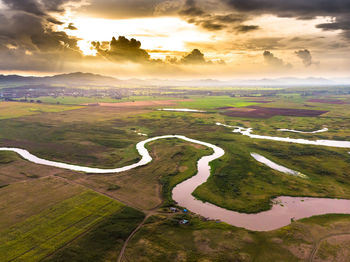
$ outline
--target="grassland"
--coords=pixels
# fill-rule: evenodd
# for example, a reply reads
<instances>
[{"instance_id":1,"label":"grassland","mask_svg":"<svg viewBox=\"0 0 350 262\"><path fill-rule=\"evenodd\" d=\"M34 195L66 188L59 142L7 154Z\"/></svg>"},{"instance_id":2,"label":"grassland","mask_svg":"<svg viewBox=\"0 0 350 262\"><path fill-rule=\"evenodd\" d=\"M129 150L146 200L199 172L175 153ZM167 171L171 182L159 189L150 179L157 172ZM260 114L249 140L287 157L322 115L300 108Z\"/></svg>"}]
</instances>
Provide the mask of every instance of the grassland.
<instances>
[{"instance_id":1,"label":"grassland","mask_svg":"<svg viewBox=\"0 0 350 262\"><path fill-rule=\"evenodd\" d=\"M315 247L314 243L327 236L347 232L350 224L350 215L330 215L314 217L297 222L283 228L274 231L266 232L253 232L212 221L203 221L197 217L187 216L190 221L190 225L179 225L177 221L183 217L183 214L170 219L160 216L150 218L149 221L131 241L125 253L125 261L202 261L256 261L260 262L275 261L308 261L312 252ZM346 256L341 255L340 250L344 251L348 250L347 246L342 248L338 247L338 255L327 252L328 261L345 261ZM334 260L336 258L341 260Z\"/></svg>"},{"instance_id":2,"label":"grassland","mask_svg":"<svg viewBox=\"0 0 350 262\"><path fill-rule=\"evenodd\" d=\"M130 206L154 214L128 244L125 255L125 261L306 261L316 246L315 256L321 261L339 260L341 253L346 258L348 248L346 239L337 247L333 239L321 240L325 236L347 232L350 225L350 215L330 215L311 218L295 222L288 226L272 232L252 232L212 221L205 221L194 215L175 215L164 212L165 206L172 205L171 189L178 183L196 173L196 160L203 155L210 154L209 150L175 140L161 140L148 145L154 161L150 164L121 174L95 175L59 170L31 164L10 153L0 154L0 196L0 206L5 208L0 217L0 241L5 243L4 249L0 250L0 260L8 260L4 256L16 257L25 261L35 261L45 257L49 261L108 261L115 260L125 239L142 219L143 215L91 190L105 194ZM325 110L330 113L316 117L287 117L279 116L263 119L224 116L217 107L251 105L253 98L205 97L193 96L191 101L181 101L177 106L208 110L209 113L186 113L158 111L154 108L125 108L85 107L67 111L49 112L9 119L0 120L0 145L26 148L38 156L59 161L99 167L115 167L137 162L139 158L134 145L145 138L136 133L146 133L150 137L168 134L178 134L215 144L223 148L227 154L212 163L212 174L208 181L195 191L196 197L227 208L247 212L256 212L270 208L270 197L282 195L350 198L349 150L255 140L232 132L227 128L216 126L216 122L253 127L256 133L300 138L350 140L349 105L326 104L307 102L310 98L296 94L265 99L275 101L259 106ZM308 180L293 177L274 171L251 158L249 152L257 152L280 164L299 171L309 176ZM281 128L308 130L321 129L324 125L330 128L329 132L312 135L283 133L275 130ZM191 224L181 226L177 221L182 218L188 218ZM163 208L154 211L162 202ZM348 101L350 97L344 96L343 100ZM39 105L48 108L54 105ZM44 239L51 239L45 244Z\"/></svg>"},{"instance_id":3,"label":"grassland","mask_svg":"<svg viewBox=\"0 0 350 262\"><path fill-rule=\"evenodd\" d=\"M196 174L196 160L202 156L212 154L209 149L173 139L154 142L147 146L152 154L153 161L146 166L141 167L119 174L112 175L108 174L87 174L89 175L69 173L60 175L70 180L115 198L133 207L145 210L153 209L162 204L164 206L173 204L171 196L171 189L180 182Z\"/></svg>"},{"instance_id":4,"label":"grassland","mask_svg":"<svg viewBox=\"0 0 350 262\"><path fill-rule=\"evenodd\" d=\"M174 87L171 89L176 90L185 90L190 91L188 90L195 91L199 91L197 90L204 91L234 91L238 90L243 91L256 91L275 90L283 90L283 88L275 87L263 87L255 86L257 87L251 86L253 87L245 86L240 87L234 86L219 86L214 88L209 86L208 87L202 86L204 87L193 87L190 86L186 87Z\"/></svg>"},{"instance_id":5,"label":"grassland","mask_svg":"<svg viewBox=\"0 0 350 262\"><path fill-rule=\"evenodd\" d=\"M214 97L207 96L203 96L197 97L195 96L190 98L193 101L185 101L179 102L179 106L187 108L204 109L213 109L221 107L242 107L251 105L255 105L257 103L251 102L248 101L250 100L240 98L236 98L227 96L212 96ZM250 99L253 100L255 99Z\"/></svg>"},{"instance_id":6,"label":"grassland","mask_svg":"<svg viewBox=\"0 0 350 262\"><path fill-rule=\"evenodd\" d=\"M35 100L39 100L44 103L51 104L76 105L88 104L101 103L117 103L128 102L141 101L164 100L173 99L171 100L178 99L178 98L171 97L165 96L145 96L140 95L138 96L131 96L118 99L110 97L89 97L69 96L55 97L43 96L35 98Z\"/></svg>"},{"instance_id":7,"label":"grassland","mask_svg":"<svg viewBox=\"0 0 350 262\"><path fill-rule=\"evenodd\" d=\"M350 188L348 170L350 166L347 151L343 149L338 149L297 145L285 143L255 140L231 132L227 128L215 126L215 122L225 122L229 124L253 127L260 134L276 134L275 127L285 128L286 121L278 116L266 120L228 117L214 111L210 114L165 112L155 110L137 111L130 115L124 115L103 107L73 110L68 117L72 120L67 122L66 116L61 113L29 117L15 121L8 121L0 132L4 145L21 145L39 156L60 161L100 167L115 167L136 162L139 158L134 145L144 138L137 135L136 131L147 133L150 137L168 134L179 134L216 144L225 149L227 155L213 163L213 174L208 181L195 191L196 197L230 209L247 212L257 212L270 208L270 198L280 195L334 197L349 198ZM173 159L171 154L151 167L145 167L136 172L127 173L120 178L88 176L84 181L84 184L134 204L138 207L149 208L160 202L159 193L158 180L168 184L155 170L168 174L179 173L179 169L174 169L167 159ZM274 161L308 175L311 179L305 180L282 174L260 164L250 157L250 152L256 152L270 158ZM330 118L321 116L312 118L288 117L290 123L298 123L300 128L307 124L310 130L312 121L316 123L336 121L343 130L339 139L347 139L349 132L343 128L349 126L345 118ZM242 99L224 97L208 97L208 106L205 99L202 106L208 109L222 105L223 101L241 101ZM323 133L314 136L306 135L311 139L325 137ZM87 115L91 115L89 122L84 121L74 122L74 119L85 120ZM187 157L187 153L177 156L178 161ZM187 160L194 163L198 156L194 155ZM146 175L140 179L142 173L153 174L152 178ZM138 197L138 191L141 195L148 194L148 198ZM144 177L152 182L145 186ZM116 185L118 190L107 190ZM306 137L295 133L294 137ZM168 192L175 183L169 182L170 186ZM98 123L91 119L99 119ZM157 146L157 151L163 151ZM189 174L194 170L189 168ZM102 115L106 118L99 120ZM169 171L164 167L169 166Z\"/></svg>"},{"instance_id":8,"label":"grassland","mask_svg":"<svg viewBox=\"0 0 350 262\"><path fill-rule=\"evenodd\" d=\"M0 189L0 205L2 209L0 216L0 232L4 231L10 227L23 222L36 214L40 213L52 206L56 205L65 200L71 198L84 192L84 188L64 182L64 180L52 177L41 179L34 179L27 181L23 181L19 183L14 183Z\"/></svg>"},{"instance_id":9,"label":"grassland","mask_svg":"<svg viewBox=\"0 0 350 262\"><path fill-rule=\"evenodd\" d=\"M73 110L78 108L80 107L74 106L64 106L50 105L46 105L31 103L6 102L1 102L0 105L0 119L4 119L15 118L25 116L50 112L60 112L69 110Z\"/></svg>"},{"instance_id":10,"label":"grassland","mask_svg":"<svg viewBox=\"0 0 350 262\"><path fill-rule=\"evenodd\" d=\"M143 218L144 214L141 212L128 207L123 207L118 211L108 216L100 223L86 234L70 243L64 248L43 260L49 262L63 262L67 261L74 262L79 262L92 261L96 262L101 261L116 261L123 243L130 233Z\"/></svg>"},{"instance_id":11,"label":"grassland","mask_svg":"<svg viewBox=\"0 0 350 262\"><path fill-rule=\"evenodd\" d=\"M116 212L121 209L122 205L115 201L91 191L87 191L63 201L35 215L30 217L22 222L14 225L8 229L2 232L0 240L0 261L38 261L83 233L88 229L95 225L104 218Z\"/></svg>"}]
</instances>

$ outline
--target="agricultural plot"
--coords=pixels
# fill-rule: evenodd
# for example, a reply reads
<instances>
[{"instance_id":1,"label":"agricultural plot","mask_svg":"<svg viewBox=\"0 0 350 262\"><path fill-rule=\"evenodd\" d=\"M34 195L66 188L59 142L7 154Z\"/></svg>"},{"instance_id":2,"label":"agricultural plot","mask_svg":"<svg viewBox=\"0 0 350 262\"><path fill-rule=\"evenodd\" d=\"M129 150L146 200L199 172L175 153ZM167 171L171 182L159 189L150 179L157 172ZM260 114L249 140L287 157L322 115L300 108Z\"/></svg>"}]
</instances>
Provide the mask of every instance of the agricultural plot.
<instances>
[{"instance_id":1,"label":"agricultural plot","mask_svg":"<svg viewBox=\"0 0 350 262\"><path fill-rule=\"evenodd\" d=\"M81 107L77 106L72 106L50 105L46 105L34 103L29 103L9 102L1 102L0 105L0 120L3 119L17 118L19 117L37 114L52 112L60 112L64 111L77 109Z\"/></svg>"},{"instance_id":2,"label":"agricultural plot","mask_svg":"<svg viewBox=\"0 0 350 262\"><path fill-rule=\"evenodd\" d=\"M66 178L113 197L133 207L147 210L152 209L162 204L168 204L173 203L171 196L171 190L175 185L188 178L196 174L197 169L196 166L197 161L201 156L212 154L209 149L199 146L187 143L174 139L157 141L147 145L150 150L153 160L150 164L142 167L118 174L113 175L107 174L90 174L86 175L82 174L61 174Z\"/></svg>"},{"instance_id":3,"label":"agricultural plot","mask_svg":"<svg viewBox=\"0 0 350 262\"><path fill-rule=\"evenodd\" d=\"M65 200L71 198L84 192L86 190L80 186L70 184L61 179L53 177L47 177L49 178L37 179L33 179L12 184L0 188L0 204L2 211L0 214L0 232L3 232L7 229L15 225L23 222L33 216L44 211L52 206L56 205Z\"/></svg>"},{"instance_id":4,"label":"agricultural plot","mask_svg":"<svg viewBox=\"0 0 350 262\"><path fill-rule=\"evenodd\" d=\"M116 212L123 207L120 203L91 191L86 191L50 207L39 213L30 217L22 222L16 224L1 232L0 243L0 261L38 261L50 254L68 242L79 236L93 226L100 222L106 217Z\"/></svg>"},{"instance_id":5,"label":"agricultural plot","mask_svg":"<svg viewBox=\"0 0 350 262\"><path fill-rule=\"evenodd\" d=\"M122 246L124 242L130 234L142 220L145 217L143 213L129 207L124 207L106 218L99 224L84 235L68 244L66 247L56 252L42 261L51 262L59 262L66 261L75 262L92 261L96 262L101 261L116 261Z\"/></svg>"},{"instance_id":6,"label":"agricultural plot","mask_svg":"<svg viewBox=\"0 0 350 262\"><path fill-rule=\"evenodd\" d=\"M215 109L219 107L243 107L258 104L254 102L249 102L249 99L238 98L226 96L206 96L204 97L191 97L191 101L187 101L179 102L179 106L186 108L203 109Z\"/></svg>"},{"instance_id":7,"label":"agricultural plot","mask_svg":"<svg viewBox=\"0 0 350 262\"><path fill-rule=\"evenodd\" d=\"M171 99L173 100L177 98L172 98L164 96L132 96L124 98L118 99L113 98L109 97L86 97L72 96L52 97L46 96L42 96L40 97L35 98L35 100L39 100L44 103L51 104L75 105L89 104L104 103L120 103L131 102L142 101L167 100Z\"/></svg>"},{"instance_id":8,"label":"agricultural plot","mask_svg":"<svg viewBox=\"0 0 350 262\"><path fill-rule=\"evenodd\" d=\"M266 108L257 106L247 106L249 107L239 108L229 107L219 108L224 110L223 114L229 116L233 117L252 118L269 118L275 116L285 116L306 117L314 117L319 116L328 112L328 111L315 110L305 109L280 108L276 108L268 107Z\"/></svg>"},{"instance_id":9,"label":"agricultural plot","mask_svg":"<svg viewBox=\"0 0 350 262\"><path fill-rule=\"evenodd\" d=\"M13 259L35 261L43 258L52 261L115 261L125 239L143 218L142 213L126 208L117 202L86 189L91 189L119 200L125 204L158 215L152 216L128 244L123 261L163 261L167 259L191 261L197 258L219 261L242 260L271 261L275 260L298 261L307 259L314 242L306 236L307 227L312 227L314 239L343 230L348 226L348 217L330 217L298 222L287 227L270 233L254 233L220 223L206 222L192 214L181 216L166 213L166 207L174 204L171 198L171 190L175 185L196 173L196 162L201 156L210 154L208 149L174 140L163 140L152 143L147 146L154 160L148 165L124 173L104 175L85 174L33 165L10 153L0 153L0 178L3 186L0 190L0 205L4 206L8 195L12 199L5 208L5 215L0 215L0 223L5 225L0 230L1 242L5 244L6 251L0 249L0 260ZM255 140L232 132L227 128L216 126L216 122L253 128L255 133L265 135L289 136L298 138L347 140L350 136L349 112L346 104L328 104L307 102L309 97L294 96L290 97L258 98L206 97L190 96L188 101L179 101L178 107L208 110L207 114L157 111L158 106L119 107L111 106L89 106L67 112L56 112L32 115L14 119L1 120L0 143L4 146L13 146L25 148L41 157L58 161L105 168L121 166L137 162L139 157L134 145L145 138L137 133L144 133L151 137L170 134L178 134L217 145L225 150L225 156L212 162L212 176L193 193L198 198L229 209L252 213L270 209L270 198L278 195L350 198L349 171L350 166L348 150ZM263 111L278 108L285 110L294 109L293 114L272 116L264 119L223 115L218 107L234 107L241 111L250 110L258 104ZM286 167L302 171L309 179L300 179L270 169L251 158L250 152L256 152ZM328 132L316 134L291 134L277 131L280 127L310 131L320 129L325 126L329 128ZM317 116L294 116L299 110L330 111ZM331 252L327 249L333 242L320 245L319 255L332 258ZM178 226L178 219L189 218L190 225ZM113 239L107 232L114 232L118 237ZM329 224L338 226L329 231ZM252 243L259 248L252 249ZM22 174L27 169L33 171Z\"/></svg>"}]
</instances>

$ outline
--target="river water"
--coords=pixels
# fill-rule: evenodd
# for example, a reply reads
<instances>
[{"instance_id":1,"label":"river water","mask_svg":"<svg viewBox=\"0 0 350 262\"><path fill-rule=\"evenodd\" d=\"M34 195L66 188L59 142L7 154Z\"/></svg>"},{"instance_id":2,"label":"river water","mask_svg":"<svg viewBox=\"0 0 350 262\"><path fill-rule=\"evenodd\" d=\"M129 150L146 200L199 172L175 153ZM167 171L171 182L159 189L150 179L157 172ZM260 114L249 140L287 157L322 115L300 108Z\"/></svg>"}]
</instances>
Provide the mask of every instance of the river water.
<instances>
[{"instance_id":1,"label":"river water","mask_svg":"<svg viewBox=\"0 0 350 262\"><path fill-rule=\"evenodd\" d=\"M189 179L177 185L173 190L173 199L181 206L185 207L191 211L211 219L217 219L238 227L243 227L252 230L263 231L276 229L289 224L292 218L297 219L318 215L330 213L345 213L350 214L350 200L321 198L289 197L284 196L274 199L272 209L255 214L245 214L225 209L209 203L205 203L192 197L192 192L200 185L206 182L210 175L210 162L224 155L225 151L221 148L212 144L189 138L179 135L167 135L147 139L138 143L136 147L142 159L137 163L119 168L107 169L80 166L47 160L37 157L23 149L2 147L0 151L12 151L17 153L25 159L34 163L90 173L116 173L125 171L148 164L152 159L144 144L160 139L177 138L185 141L202 145L213 149L214 153L212 155L202 157L198 162L198 171L196 175ZM234 131L251 137L281 141L285 141L285 138L251 135L252 129L247 129L240 127L235 127ZM328 141L326 145L334 144L340 147L350 147L350 142L342 141ZM303 144L314 141L303 140ZM325 145L323 142L319 143L317 141L317 145ZM296 139L288 139L288 142L292 142ZM219 126L224 124L217 123ZM298 143L301 140L297 139ZM229 127L231 126L223 125Z\"/></svg>"}]
</instances>

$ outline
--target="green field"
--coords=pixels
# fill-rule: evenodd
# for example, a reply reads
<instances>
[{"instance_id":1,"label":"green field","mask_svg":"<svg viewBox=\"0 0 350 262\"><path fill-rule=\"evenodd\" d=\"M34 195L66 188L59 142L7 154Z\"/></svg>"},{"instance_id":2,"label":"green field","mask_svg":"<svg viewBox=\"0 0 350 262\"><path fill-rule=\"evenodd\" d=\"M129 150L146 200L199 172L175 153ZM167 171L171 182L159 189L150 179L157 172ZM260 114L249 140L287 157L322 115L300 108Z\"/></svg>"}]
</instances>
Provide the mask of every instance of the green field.
<instances>
[{"instance_id":1,"label":"green field","mask_svg":"<svg viewBox=\"0 0 350 262\"><path fill-rule=\"evenodd\" d=\"M0 102L0 119L5 119L16 118L29 115L45 113L52 112L62 112L62 111L78 109L80 107L74 106L64 106L50 105L46 105L33 103L29 103L7 102Z\"/></svg>"},{"instance_id":2,"label":"green field","mask_svg":"<svg viewBox=\"0 0 350 262\"><path fill-rule=\"evenodd\" d=\"M190 99L193 101L187 101L179 102L179 107L201 109L215 109L221 107L243 107L257 104L253 102L249 102L249 100L245 99L226 96L216 96L208 97L204 96L198 97L194 96L194 97ZM249 99L254 101L254 98Z\"/></svg>"},{"instance_id":3,"label":"green field","mask_svg":"<svg viewBox=\"0 0 350 262\"><path fill-rule=\"evenodd\" d=\"M106 197L99 195L91 191L87 191L68 199L45 210L31 217L20 223L14 225L1 233L0 242L0 261L38 261L81 234L91 227L95 225L104 218L116 212L123 206L119 203Z\"/></svg>"},{"instance_id":4,"label":"green field","mask_svg":"<svg viewBox=\"0 0 350 262\"><path fill-rule=\"evenodd\" d=\"M128 207L122 207L120 210L108 216L100 223L86 234L72 242L65 248L60 250L42 261L54 262L67 261L73 262L84 261L115 261L117 258L120 250L124 241L129 235L130 233L143 218L144 217L143 213Z\"/></svg>"},{"instance_id":5,"label":"green field","mask_svg":"<svg viewBox=\"0 0 350 262\"><path fill-rule=\"evenodd\" d=\"M350 223L350 215L326 215L303 220L277 230L268 232L253 232L229 226L223 223L218 223L211 221L205 222L196 217L186 217L191 220L190 225L178 225L176 219L165 219L161 217L153 217L133 239L126 250L125 261L140 261L144 262L153 261L254 261L262 262L279 261L309 261L310 254L314 247L312 242L319 239L323 236L327 236L341 232L349 232L348 227ZM346 261L346 256L340 253L335 255L321 248L319 253L323 252L326 257L326 261ZM341 244L348 244L348 242L338 241L338 250ZM348 247L344 246L342 250L348 250ZM345 239L349 241L349 237Z\"/></svg>"},{"instance_id":6,"label":"green field","mask_svg":"<svg viewBox=\"0 0 350 262\"><path fill-rule=\"evenodd\" d=\"M139 96L132 96L126 97L119 99L117 99L109 97L79 97L69 96L55 97L43 96L35 98L34 101L39 100L44 103L52 104L75 105L89 104L100 103L115 103L128 102L141 101L162 100L166 100L170 99L175 100L179 98L170 97L166 96L145 96L141 95Z\"/></svg>"},{"instance_id":7,"label":"green field","mask_svg":"<svg viewBox=\"0 0 350 262\"><path fill-rule=\"evenodd\" d=\"M350 223L349 216L329 215L305 219L275 231L260 233L236 228L227 224L204 220L194 214L170 214L167 207L174 204L171 198L172 187L196 173L196 162L200 157L212 153L209 149L174 139L155 141L147 146L154 160L148 165L119 174L87 174L37 165L25 161L12 153L0 153L0 205L3 209L0 215L0 261L37 261L44 258L48 261L116 261L124 241L144 217L141 211L151 216L129 242L122 261L307 261L314 247L318 247L316 254L321 261L341 261L339 256L346 257L349 240L346 235L342 236L338 249L332 237L323 241L324 236L346 233ZM307 102L316 97L295 92L260 98L272 103L255 103L253 97L206 96L186 95L189 100L179 102L176 107L202 109L209 113L193 113L157 111L158 106L143 108L81 107L60 105L0 102L0 115L2 109L7 119L0 119L0 145L25 148L34 154L47 159L82 165L107 168L118 167L137 162L140 158L135 148L136 143L147 138L136 133L145 133L150 137L172 134L182 135L217 145L225 150L225 155L212 163L212 173L208 181L197 188L194 194L197 198L229 209L251 213L269 209L271 205L271 198L282 195L350 198L350 162L348 149L302 145L253 139L232 132L230 128L214 125L218 122L254 128L255 134L311 139L350 140L350 104L330 104ZM277 116L268 118L230 117L215 108L230 106L243 107L251 105L330 111L318 117ZM257 162L250 156L250 152L256 152L282 165L306 174L310 179L302 179L281 173ZM279 133L278 128L285 128L311 131L328 127L328 132L315 134ZM164 99L160 97L142 96L128 99L141 100ZM183 218L191 220L189 225L179 225L178 221ZM350 97L346 95L335 98L350 102ZM81 100L77 99L61 103L80 104ZM40 111L30 111L31 106L40 106Z\"/></svg>"}]
</instances>

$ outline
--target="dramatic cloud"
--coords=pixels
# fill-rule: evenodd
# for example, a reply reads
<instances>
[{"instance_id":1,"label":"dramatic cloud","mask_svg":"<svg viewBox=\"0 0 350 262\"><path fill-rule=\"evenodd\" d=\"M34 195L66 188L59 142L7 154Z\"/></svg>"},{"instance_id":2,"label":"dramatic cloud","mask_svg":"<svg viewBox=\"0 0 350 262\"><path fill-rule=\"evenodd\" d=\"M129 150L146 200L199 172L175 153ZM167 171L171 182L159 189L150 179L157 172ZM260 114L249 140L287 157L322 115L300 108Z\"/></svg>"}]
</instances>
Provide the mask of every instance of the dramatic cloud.
<instances>
[{"instance_id":1,"label":"dramatic cloud","mask_svg":"<svg viewBox=\"0 0 350 262\"><path fill-rule=\"evenodd\" d=\"M41 16L45 15L44 11L41 8L38 2L34 0L2 0L3 3L8 6L11 10L18 11L22 11L37 15Z\"/></svg>"},{"instance_id":2,"label":"dramatic cloud","mask_svg":"<svg viewBox=\"0 0 350 262\"><path fill-rule=\"evenodd\" d=\"M150 64L159 63L191 65L192 64L206 64L210 65L213 63L210 61L206 61L203 53L198 49L194 49L188 54L184 56L180 59L173 57L167 56L164 61L159 59L151 59L149 53L145 50L141 48L141 42L133 38L130 40L123 36L119 36L117 40L114 36L110 42L92 42L92 46L97 51L98 55L107 59L114 62L118 62L129 61L139 63L148 63ZM220 64L224 64L224 61L220 60Z\"/></svg>"},{"instance_id":3,"label":"dramatic cloud","mask_svg":"<svg viewBox=\"0 0 350 262\"><path fill-rule=\"evenodd\" d=\"M101 17L111 19L133 18L138 17L148 17L153 16L157 6L165 0L93 0L89 1L89 5L84 6L80 11L82 14L91 16L92 17Z\"/></svg>"},{"instance_id":4,"label":"dramatic cloud","mask_svg":"<svg viewBox=\"0 0 350 262\"><path fill-rule=\"evenodd\" d=\"M187 19L188 22L198 25L210 31L216 31L226 29L233 31L237 33L244 33L255 30L259 29L259 26L253 25L242 25L248 18L246 15L241 13L219 14L210 13L210 11L205 11L201 8L197 6L197 2L194 0L187 0L179 14Z\"/></svg>"},{"instance_id":5,"label":"dramatic cloud","mask_svg":"<svg viewBox=\"0 0 350 262\"><path fill-rule=\"evenodd\" d=\"M308 67L312 65L313 63L314 65L313 59L312 61L312 56L309 50L305 49L304 50L300 50L295 52L295 53L302 61L306 68L307 67Z\"/></svg>"},{"instance_id":6,"label":"dramatic cloud","mask_svg":"<svg viewBox=\"0 0 350 262\"><path fill-rule=\"evenodd\" d=\"M1 49L0 56L2 68L11 69L23 69L30 67L34 70L38 68L45 68L49 70L56 67L58 62L61 66L64 60L78 59L82 56L77 45L77 39L69 36L64 32L55 30L55 25L62 25L63 23L49 15L49 10L60 11L60 6L68 1L52 1L50 5L46 5L47 1L21 0L3 0L3 4L7 6L7 10L0 10L0 45ZM8 48L9 45L15 48Z\"/></svg>"},{"instance_id":7,"label":"dramatic cloud","mask_svg":"<svg viewBox=\"0 0 350 262\"><path fill-rule=\"evenodd\" d=\"M123 36L119 36L118 41L114 36L106 50L100 42L92 42L93 47L97 50L98 54L109 59L116 61L125 61L125 60L137 62L146 62L150 60L150 55L143 49L141 49L141 42L133 38L129 40Z\"/></svg>"},{"instance_id":8,"label":"dramatic cloud","mask_svg":"<svg viewBox=\"0 0 350 262\"><path fill-rule=\"evenodd\" d=\"M343 30L343 31L342 35L346 38L350 39L350 19L349 15L343 15L345 16L336 17L336 18L333 22L327 23L325 23L317 25L317 27L322 29L326 31L339 30Z\"/></svg>"},{"instance_id":9,"label":"dramatic cloud","mask_svg":"<svg viewBox=\"0 0 350 262\"><path fill-rule=\"evenodd\" d=\"M225 71L226 76L249 74L281 74L301 75L348 74L350 47L350 0L173 0L0 0L0 70L56 71L92 69L89 71L110 70L111 74L122 72L139 72L154 74L166 72L171 76L177 72L185 74L191 72L221 74ZM296 66L302 62L305 66Z\"/></svg>"},{"instance_id":10,"label":"dramatic cloud","mask_svg":"<svg viewBox=\"0 0 350 262\"><path fill-rule=\"evenodd\" d=\"M307 20L312 19L318 16L327 16L334 17L335 21L318 25L317 27L327 30L338 30L340 29L346 31L342 34L347 38L350 34L350 28L349 24L350 20L349 16L350 10L350 1L346 0L331 0L327 1L323 0L282 0L284 1L276 0L222 0L233 9L248 14L271 14L283 17L293 17Z\"/></svg>"},{"instance_id":11,"label":"dramatic cloud","mask_svg":"<svg viewBox=\"0 0 350 262\"><path fill-rule=\"evenodd\" d=\"M259 29L259 26L255 25L239 25L241 26L237 26L236 29L239 32L244 33L257 30Z\"/></svg>"},{"instance_id":12,"label":"dramatic cloud","mask_svg":"<svg viewBox=\"0 0 350 262\"><path fill-rule=\"evenodd\" d=\"M277 68L285 68L287 69L293 67L289 63L287 64L281 59L275 56L274 55L274 54L269 51L264 51L263 56L266 63L271 66Z\"/></svg>"},{"instance_id":13,"label":"dramatic cloud","mask_svg":"<svg viewBox=\"0 0 350 262\"><path fill-rule=\"evenodd\" d=\"M182 58L181 62L184 64L205 64L206 62L205 57L204 59L204 54L199 50L198 49L194 49L192 52Z\"/></svg>"},{"instance_id":14,"label":"dramatic cloud","mask_svg":"<svg viewBox=\"0 0 350 262\"><path fill-rule=\"evenodd\" d=\"M310 18L317 16L324 15L331 15L336 16L340 14L346 14L350 12L350 2L347 0L334 0L330 1L318 0L286 0L282 1L278 0L222 0L230 6L236 10L246 12L264 13L275 14L281 16L287 17Z\"/></svg>"}]
</instances>

